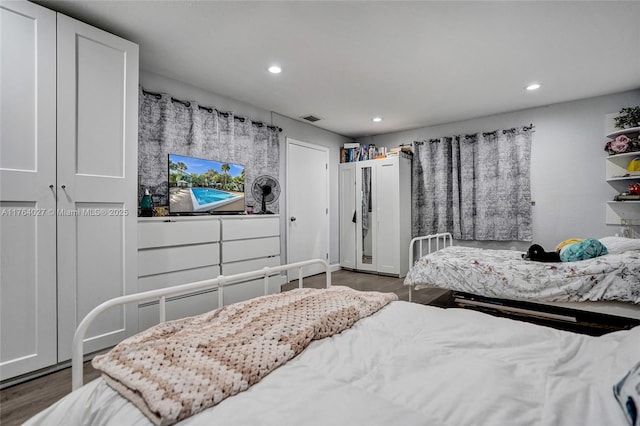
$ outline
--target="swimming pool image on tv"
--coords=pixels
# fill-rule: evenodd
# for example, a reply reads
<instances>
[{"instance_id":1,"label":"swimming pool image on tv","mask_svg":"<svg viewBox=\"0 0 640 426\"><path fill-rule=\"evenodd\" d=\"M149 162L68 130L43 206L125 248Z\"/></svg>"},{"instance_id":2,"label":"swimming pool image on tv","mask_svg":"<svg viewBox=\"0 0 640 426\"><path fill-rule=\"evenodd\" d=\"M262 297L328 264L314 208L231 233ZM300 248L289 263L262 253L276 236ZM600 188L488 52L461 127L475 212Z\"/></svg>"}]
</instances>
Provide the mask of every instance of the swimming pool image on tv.
<instances>
[{"instance_id":1,"label":"swimming pool image on tv","mask_svg":"<svg viewBox=\"0 0 640 426\"><path fill-rule=\"evenodd\" d=\"M238 200L244 198L244 195L231 193L210 188L203 188L199 187L197 188L190 188L190 190L193 207L193 212L201 212L215 209Z\"/></svg>"}]
</instances>

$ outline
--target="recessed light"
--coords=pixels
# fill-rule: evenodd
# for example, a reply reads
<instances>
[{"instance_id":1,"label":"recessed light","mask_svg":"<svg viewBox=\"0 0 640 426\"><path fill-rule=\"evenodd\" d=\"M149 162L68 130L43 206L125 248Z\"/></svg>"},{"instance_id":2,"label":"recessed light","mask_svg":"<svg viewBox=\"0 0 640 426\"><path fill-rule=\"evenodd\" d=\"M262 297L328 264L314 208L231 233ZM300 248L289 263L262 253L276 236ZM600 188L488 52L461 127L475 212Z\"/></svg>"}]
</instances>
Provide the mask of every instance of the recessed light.
<instances>
[{"instance_id":1,"label":"recessed light","mask_svg":"<svg viewBox=\"0 0 640 426\"><path fill-rule=\"evenodd\" d=\"M268 70L270 73L277 74L281 73L282 69L281 67L276 65L273 65L269 67Z\"/></svg>"},{"instance_id":2,"label":"recessed light","mask_svg":"<svg viewBox=\"0 0 640 426\"><path fill-rule=\"evenodd\" d=\"M381 117L375 117L371 120L374 122L380 122L384 119Z\"/></svg>"},{"instance_id":3,"label":"recessed light","mask_svg":"<svg viewBox=\"0 0 640 426\"><path fill-rule=\"evenodd\" d=\"M533 83L531 84L527 85L525 89L528 91L533 91L538 89L542 86L538 83Z\"/></svg>"}]
</instances>

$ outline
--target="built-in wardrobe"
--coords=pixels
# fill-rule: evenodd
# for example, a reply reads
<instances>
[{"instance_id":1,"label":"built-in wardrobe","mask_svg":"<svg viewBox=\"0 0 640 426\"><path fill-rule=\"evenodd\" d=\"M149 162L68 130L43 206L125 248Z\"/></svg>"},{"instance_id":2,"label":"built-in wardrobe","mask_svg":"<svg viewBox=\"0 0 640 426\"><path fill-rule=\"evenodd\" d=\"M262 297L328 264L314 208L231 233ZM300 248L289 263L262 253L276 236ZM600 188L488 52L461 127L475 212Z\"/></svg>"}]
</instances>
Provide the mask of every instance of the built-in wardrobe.
<instances>
[{"instance_id":1,"label":"built-in wardrobe","mask_svg":"<svg viewBox=\"0 0 640 426\"><path fill-rule=\"evenodd\" d=\"M339 209L340 227L340 264L342 268L402 277L406 275L409 265L408 254L411 231L410 193L411 189L411 160L404 157L391 157L387 158L347 163L341 163L339 169L340 205Z\"/></svg>"},{"instance_id":2,"label":"built-in wardrobe","mask_svg":"<svg viewBox=\"0 0 640 426\"><path fill-rule=\"evenodd\" d=\"M22 1L1 1L0 6L1 45L0 236L0 378L4 384L23 375L55 368L70 359L73 334L78 323L91 309L106 299L137 291L137 183L138 45L30 2ZM85 351L92 352L112 345L137 330L137 306L110 310L98 320L89 330Z\"/></svg>"}]
</instances>

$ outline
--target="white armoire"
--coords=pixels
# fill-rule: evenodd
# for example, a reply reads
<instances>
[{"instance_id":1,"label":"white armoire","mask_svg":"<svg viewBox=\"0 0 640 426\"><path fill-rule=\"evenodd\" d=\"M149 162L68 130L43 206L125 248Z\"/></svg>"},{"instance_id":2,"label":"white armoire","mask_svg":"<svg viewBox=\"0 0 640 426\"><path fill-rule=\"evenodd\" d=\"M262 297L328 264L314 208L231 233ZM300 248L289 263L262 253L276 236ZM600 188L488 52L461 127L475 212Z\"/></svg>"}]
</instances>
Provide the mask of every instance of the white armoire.
<instances>
[{"instance_id":1,"label":"white armoire","mask_svg":"<svg viewBox=\"0 0 640 426\"><path fill-rule=\"evenodd\" d=\"M137 291L137 180L138 48L135 44L30 2L2 1L0 7L1 44L0 185L0 380L4 381L39 370L56 367L70 358L72 337L78 322L92 309L106 299ZM90 330L85 348L87 353L110 346L137 330L137 307L115 309L102 316Z\"/></svg>"},{"instance_id":2,"label":"white armoire","mask_svg":"<svg viewBox=\"0 0 640 426\"><path fill-rule=\"evenodd\" d=\"M389 157L389 158L339 164L340 205L339 213L340 221L340 264L342 268L404 277L409 269L408 253L411 236L411 214L410 205L411 183L411 160L403 157Z\"/></svg>"}]
</instances>

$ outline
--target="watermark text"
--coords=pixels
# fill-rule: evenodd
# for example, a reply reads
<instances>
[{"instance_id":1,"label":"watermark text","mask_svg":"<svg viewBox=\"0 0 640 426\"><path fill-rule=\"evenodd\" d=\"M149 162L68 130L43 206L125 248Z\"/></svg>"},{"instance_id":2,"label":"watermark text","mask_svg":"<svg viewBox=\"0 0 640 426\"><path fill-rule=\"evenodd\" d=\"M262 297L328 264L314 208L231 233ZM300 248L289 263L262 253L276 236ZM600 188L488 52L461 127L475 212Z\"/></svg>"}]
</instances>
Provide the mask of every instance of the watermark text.
<instances>
[{"instance_id":1,"label":"watermark text","mask_svg":"<svg viewBox=\"0 0 640 426\"><path fill-rule=\"evenodd\" d=\"M45 209L41 208L2 208L0 211L0 217L18 217L61 216L86 217L103 217L107 216L111 217L118 216L129 216L129 210L125 208L92 208L70 209L59 209L49 208Z\"/></svg>"}]
</instances>

